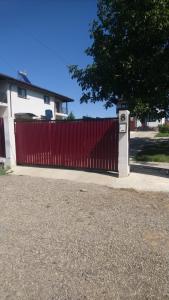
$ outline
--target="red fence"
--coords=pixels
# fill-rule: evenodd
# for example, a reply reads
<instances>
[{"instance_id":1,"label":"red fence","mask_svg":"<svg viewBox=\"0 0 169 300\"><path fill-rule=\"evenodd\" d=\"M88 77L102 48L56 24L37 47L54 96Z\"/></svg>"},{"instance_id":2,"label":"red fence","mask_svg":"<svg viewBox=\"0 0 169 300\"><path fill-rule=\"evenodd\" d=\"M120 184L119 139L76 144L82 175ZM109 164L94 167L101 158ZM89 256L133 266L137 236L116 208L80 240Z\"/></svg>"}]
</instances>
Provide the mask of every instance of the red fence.
<instances>
[{"instance_id":1,"label":"red fence","mask_svg":"<svg viewBox=\"0 0 169 300\"><path fill-rule=\"evenodd\" d=\"M136 120L135 118L130 118L130 131L132 131L136 130L137 127Z\"/></svg>"},{"instance_id":2,"label":"red fence","mask_svg":"<svg viewBox=\"0 0 169 300\"><path fill-rule=\"evenodd\" d=\"M17 164L32 165L61 166L59 167L99 169L111 170L118 171L118 119L101 119L91 120L59 121L15 121L16 150Z\"/></svg>"},{"instance_id":3,"label":"red fence","mask_svg":"<svg viewBox=\"0 0 169 300\"><path fill-rule=\"evenodd\" d=\"M0 118L0 157L5 157L5 144L4 131L4 127L3 118Z\"/></svg>"}]
</instances>

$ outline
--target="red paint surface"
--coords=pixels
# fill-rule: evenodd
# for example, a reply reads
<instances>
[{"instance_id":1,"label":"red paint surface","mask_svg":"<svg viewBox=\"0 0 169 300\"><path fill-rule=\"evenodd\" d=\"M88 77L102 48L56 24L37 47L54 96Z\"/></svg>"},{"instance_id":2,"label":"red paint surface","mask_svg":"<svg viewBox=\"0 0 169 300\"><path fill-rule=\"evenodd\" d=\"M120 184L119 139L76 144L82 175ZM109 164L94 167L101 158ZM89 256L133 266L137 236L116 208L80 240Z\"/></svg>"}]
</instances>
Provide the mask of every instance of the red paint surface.
<instances>
[{"instance_id":1,"label":"red paint surface","mask_svg":"<svg viewBox=\"0 0 169 300\"><path fill-rule=\"evenodd\" d=\"M15 124L16 148L17 156L17 163L27 165L40 165L66 167L72 168L93 169L118 170L118 119L97 119L95 120L86 120L64 121L16 121Z\"/></svg>"},{"instance_id":2,"label":"red paint surface","mask_svg":"<svg viewBox=\"0 0 169 300\"><path fill-rule=\"evenodd\" d=\"M136 124L136 120L134 119L132 120L130 120L130 131L132 131L136 130L136 126L137 128Z\"/></svg>"},{"instance_id":3,"label":"red paint surface","mask_svg":"<svg viewBox=\"0 0 169 300\"><path fill-rule=\"evenodd\" d=\"M0 118L0 157L5 157L5 146L4 131L4 127L3 118Z\"/></svg>"}]
</instances>

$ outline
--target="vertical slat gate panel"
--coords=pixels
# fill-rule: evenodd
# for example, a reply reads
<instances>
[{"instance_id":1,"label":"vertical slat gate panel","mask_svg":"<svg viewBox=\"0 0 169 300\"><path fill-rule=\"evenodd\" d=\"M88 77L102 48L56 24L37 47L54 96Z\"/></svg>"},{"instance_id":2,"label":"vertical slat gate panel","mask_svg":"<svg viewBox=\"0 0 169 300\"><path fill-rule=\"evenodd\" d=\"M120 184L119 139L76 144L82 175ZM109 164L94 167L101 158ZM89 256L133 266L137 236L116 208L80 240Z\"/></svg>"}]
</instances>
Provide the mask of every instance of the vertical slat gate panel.
<instances>
[{"instance_id":1,"label":"vertical slat gate panel","mask_svg":"<svg viewBox=\"0 0 169 300\"><path fill-rule=\"evenodd\" d=\"M20 164L52 166L88 169L100 169L116 171L118 170L118 119L92 119L90 120L56 121L15 121L16 146L17 156L17 163Z\"/></svg>"}]
</instances>

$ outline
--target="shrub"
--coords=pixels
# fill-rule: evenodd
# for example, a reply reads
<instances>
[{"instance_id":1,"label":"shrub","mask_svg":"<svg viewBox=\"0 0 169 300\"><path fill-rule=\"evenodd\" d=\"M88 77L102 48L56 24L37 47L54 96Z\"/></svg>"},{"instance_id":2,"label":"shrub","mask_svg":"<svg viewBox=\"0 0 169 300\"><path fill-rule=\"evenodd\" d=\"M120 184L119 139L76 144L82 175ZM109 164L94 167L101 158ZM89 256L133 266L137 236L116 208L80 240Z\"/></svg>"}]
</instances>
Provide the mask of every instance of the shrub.
<instances>
[{"instance_id":1,"label":"shrub","mask_svg":"<svg viewBox=\"0 0 169 300\"><path fill-rule=\"evenodd\" d=\"M6 173L5 169L4 169L3 165L0 164L0 176L3 175L7 174Z\"/></svg>"},{"instance_id":2,"label":"shrub","mask_svg":"<svg viewBox=\"0 0 169 300\"><path fill-rule=\"evenodd\" d=\"M9 173L13 173L12 172L9 167L5 167L3 163L0 163L0 176L3 175L5 175Z\"/></svg>"},{"instance_id":3,"label":"shrub","mask_svg":"<svg viewBox=\"0 0 169 300\"><path fill-rule=\"evenodd\" d=\"M163 125L159 125L159 132L162 133L169 133L169 124L165 124Z\"/></svg>"}]
</instances>

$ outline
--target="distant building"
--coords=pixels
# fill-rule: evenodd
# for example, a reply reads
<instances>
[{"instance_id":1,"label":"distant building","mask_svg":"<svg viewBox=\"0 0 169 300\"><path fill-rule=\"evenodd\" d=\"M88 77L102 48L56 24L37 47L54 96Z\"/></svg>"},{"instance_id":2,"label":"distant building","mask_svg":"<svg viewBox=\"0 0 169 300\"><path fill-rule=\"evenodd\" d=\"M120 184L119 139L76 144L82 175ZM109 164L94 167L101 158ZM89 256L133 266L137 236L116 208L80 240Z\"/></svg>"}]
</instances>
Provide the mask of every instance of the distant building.
<instances>
[{"instance_id":1,"label":"distant building","mask_svg":"<svg viewBox=\"0 0 169 300\"><path fill-rule=\"evenodd\" d=\"M145 119L143 125L140 120L135 117L131 117L130 120L130 129L133 130L140 128L144 129L145 128L156 128L160 125L161 125L165 124L166 120L165 118L162 118L159 120L151 116L150 116Z\"/></svg>"},{"instance_id":2,"label":"distant building","mask_svg":"<svg viewBox=\"0 0 169 300\"><path fill-rule=\"evenodd\" d=\"M51 120L60 119L65 119L68 115L68 103L73 101L71 98L67 97L38 86L32 84L27 77L26 73L20 71L18 79L7 76L9 75L0 74L0 116L2 116L5 108L7 108L9 116L13 118L39 119L53 119Z\"/></svg>"}]
</instances>

